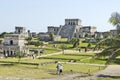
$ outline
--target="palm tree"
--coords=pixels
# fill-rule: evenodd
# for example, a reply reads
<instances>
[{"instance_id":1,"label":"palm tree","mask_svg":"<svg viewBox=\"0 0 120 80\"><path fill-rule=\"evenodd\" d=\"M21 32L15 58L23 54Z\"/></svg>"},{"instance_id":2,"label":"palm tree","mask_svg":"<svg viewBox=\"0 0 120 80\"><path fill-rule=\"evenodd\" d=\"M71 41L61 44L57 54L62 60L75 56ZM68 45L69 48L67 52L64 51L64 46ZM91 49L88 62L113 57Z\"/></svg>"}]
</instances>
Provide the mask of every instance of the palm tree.
<instances>
[{"instance_id":1,"label":"palm tree","mask_svg":"<svg viewBox=\"0 0 120 80\"><path fill-rule=\"evenodd\" d=\"M119 36L120 30L120 14L116 12L114 12L111 14L111 18L110 16L109 21L112 25L117 27L117 33L118 35L114 37L108 38L106 38L102 40L98 43L97 44L95 47L96 48L98 48L102 46L104 49L101 53L96 54L96 57L99 58L105 58L106 56L110 57L108 58L106 64L110 63L111 61L116 59L116 57L120 55L120 34Z\"/></svg>"},{"instance_id":2,"label":"palm tree","mask_svg":"<svg viewBox=\"0 0 120 80\"><path fill-rule=\"evenodd\" d=\"M95 49L101 47L105 48L104 49L101 53L96 54L96 58L106 58L104 57L109 56L108 60L107 60L106 64L110 63L111 61L116 59L116 57L120 55L120 38L118 37L114 37L110 38L107 38L102 40L98 43L97 44L95 47Z\"/></svg>"},{"instance_id":3,"label":"palm tree","mask_svg":"<svg viewBox=\"0 0 120 80\"><path fill-rule=\"evenodd\" d=\"M110 16L109 21L112 25L117 27L117 32L119 35L120 31L120 14L118 12L114 12L111 14L111 18Z\"/></svg>"},{"instance_id":4,"label":"palm tree","mask_svg":"<svg viewBox=\"0 0 120 80\"><path fill-rule=\"evenodd\" d=\"M80 39L78 38L72 38L70 42L73 44L73 48L80 46L79 45Z\"/></svg>"}]
</instances>

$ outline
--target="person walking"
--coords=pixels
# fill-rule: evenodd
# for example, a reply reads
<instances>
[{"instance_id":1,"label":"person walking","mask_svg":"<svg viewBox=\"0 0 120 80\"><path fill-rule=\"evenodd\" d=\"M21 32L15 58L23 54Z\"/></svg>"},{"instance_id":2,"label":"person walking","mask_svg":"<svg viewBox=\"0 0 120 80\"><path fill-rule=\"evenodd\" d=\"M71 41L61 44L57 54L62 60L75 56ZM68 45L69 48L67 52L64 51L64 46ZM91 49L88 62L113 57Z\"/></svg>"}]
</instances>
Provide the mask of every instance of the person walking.
<instances>
[{"instance_id":1,"label":"person walking","mask_svg":"<svg viewBox=\"0 0 120 80\"><path fill-rule=\"evenodd\" d=\"M58 63L56 67L57 69L57 74L59 74L59 75L63 72L63 68L62 64Z\"/></svg>"},{"instance_id":2,"label":"person walking","mask_svg":"<svg viewBox=\"0 0 120 80\"><path fill-rule=\"evenodd\" d=\"M56 67L57 69L57 73L58 75L60 71L59 67L60 69L60 64L58 63Z\"/></svg>"},{"instance_id":3,"label":"person walking","mask_svg":"<svg viewBox=\"0 0 120 80\"><path fill-rule=\"evenodd\" d=\"M63 67L61 63L59 66L59 75L62 74L63 71Z\"/></svg>"}]
</instances>

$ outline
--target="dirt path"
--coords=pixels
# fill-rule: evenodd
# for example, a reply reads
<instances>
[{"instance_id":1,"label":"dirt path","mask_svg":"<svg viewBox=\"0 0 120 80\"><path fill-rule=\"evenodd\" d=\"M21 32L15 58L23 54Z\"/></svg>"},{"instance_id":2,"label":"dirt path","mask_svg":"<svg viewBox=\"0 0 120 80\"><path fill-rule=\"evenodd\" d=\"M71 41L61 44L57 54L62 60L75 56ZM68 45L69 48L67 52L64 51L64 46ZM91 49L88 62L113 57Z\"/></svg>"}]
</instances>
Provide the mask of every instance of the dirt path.
<instances>
[{"instance_id":1,"label":"dirt path","mask_svg":"<svg viewBox=\"0 0 120 80\"><path fill-rule=\"evenodd\" d=\"M107 67L107 68L103 70L93 74L92 76L87 76L89 75L85 76L87 75L80 73L69 74L61 76L56 77L58 78L48 79L40 79L43 80L98 80L99 77L104 77L102 78L107 77L120 77L120 65L110 65L108 66ZM84 76L84 77L83 78L83 76Z\"/></svg>"},{"instance_id":2,"label":"dirt path","mask_svg":"<svg viewBox=\"0 0 120 80\"><path fill-rule=\"evenodd\" d=\"M104 77L108 77L106 76L111 77L109 76L113 77L111 76L120 77L120 65L110 65L104 70L100 71L97 73L94 74L97 76Z\"/></svg>"},{"instance_id":3,"label":"dirt path","mask_svg":"<svg viewBox=\"0 0 120 80\"><path fill-rule=\"evenodd\" d=\"M59 77L59 74L57 78L45 79L39 79L42 80L96 80L96 77L90 76L87 75L89 74L78 73L74 73L72 74L60 75ZM84 77L87 76L89 77Z\"/></svg>"},{"instance_id":4,"label":"dirt path","mask_svg":"<svg viewBox=\"0 0 120 80\"><path fill-rule=\"evenodd\" d=\"M23 79L11 77L12 78L6 78L0 77L0 80L98 80L99 77L104 77L108 76L106 77L113 76L120 76L120 65L109 65L107 68L94 74L92 74L92 76L87 75L89 74L79 73L70 73L56 76L56 77L48 79L35 79L23 78L25 79L21 78Z\"/></svg>"}]
</instances>

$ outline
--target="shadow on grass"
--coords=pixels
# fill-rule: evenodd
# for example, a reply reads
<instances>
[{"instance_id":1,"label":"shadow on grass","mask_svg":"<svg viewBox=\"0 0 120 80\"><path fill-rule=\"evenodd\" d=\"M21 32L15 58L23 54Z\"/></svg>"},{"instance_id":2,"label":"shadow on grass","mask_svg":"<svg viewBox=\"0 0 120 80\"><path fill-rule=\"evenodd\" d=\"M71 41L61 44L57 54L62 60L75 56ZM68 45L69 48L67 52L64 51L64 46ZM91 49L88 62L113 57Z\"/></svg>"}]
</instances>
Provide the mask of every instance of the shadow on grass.
<instances>
[{"instance_id":1,"label":"shadow on grass","mask_svg":"<svg viewBox=\"0 0 120 80\"><path fill-rule=\"evenodd\" d=\"M14 66L14 64L10 63L4 63L0 64L0 66Z\"/></svg>"},{"instance_id":2,"label":"shadow on grass","mask_svg":"<svg viewBox=\"0 0 120 80\"><path fill-rule=\"evenodd\" d=\"M110 77L108 78L117 78L115 79L120 78L120 76L116 76L106 75L100 74L102 75L98 75L98 77L102 77L106 78Z\"/></svg>"},{"instance_id":3,"label":"shadow on grass","mask_svg":"<svg viewBox=\"0 0 120 80\"><path fill-rule=\"evenodd\" d=\"M115 64L120 64L120 59L117 59L113 61Z\"/></svg>"},{"instance_id":4,"label":"shadow on grass","mask_svg":"<svg viewBox=\"0 0 120 80\"><path fill-rule=\"evenodd\" d=\"M0 63L2 63L6 64L4 63L9 64L24 64L29 65L33 65L37 66L39 64L37 63L31 63L21 62L17 62L5 61L0 61Z\"/></svg>"}]
</instances>

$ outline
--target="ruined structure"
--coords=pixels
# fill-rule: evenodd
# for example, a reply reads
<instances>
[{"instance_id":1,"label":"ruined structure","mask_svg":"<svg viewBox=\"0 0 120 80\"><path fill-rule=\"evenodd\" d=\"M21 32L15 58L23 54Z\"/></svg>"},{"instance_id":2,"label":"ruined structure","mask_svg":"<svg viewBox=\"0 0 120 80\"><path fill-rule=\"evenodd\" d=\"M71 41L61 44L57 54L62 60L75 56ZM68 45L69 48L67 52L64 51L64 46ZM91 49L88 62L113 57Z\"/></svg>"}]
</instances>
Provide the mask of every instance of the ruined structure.
<instances>
[{"instance_id":1,"label":"ruined structure","mask_svg":"<svg viewBox=\"0 0 120 80\"><path fill-rule=\"evenodd\" d=\"M29 49L28 48L25 44L25 38L28 37L26 30L24 27L15 27L15 32L12 34L7 34L4 36L4 40L2 45L0 46L3 52L4 56L15 56L15 55L18 51L24 53L28 54L29 53Z\"/></svg>"},{"instance_id":2,"label":"ruined structure","mask_svg":"<svg viewBox=\"0 0 120 80\"><path fill-rule=\"evenodd\" d=\"M89 37L93 36L96 31L96 27L92 26L82 26L81 23L82 21L79 19L65 19L65 24L64 25L60 25L60 27L48 26L48 33L51 32L55 34L55 35L59 35L63 38L68 38L70 40L72 38L77 37L75 38L85 37L85 34L88 34L88 38Z\"/></svg>"}]
</instances>

